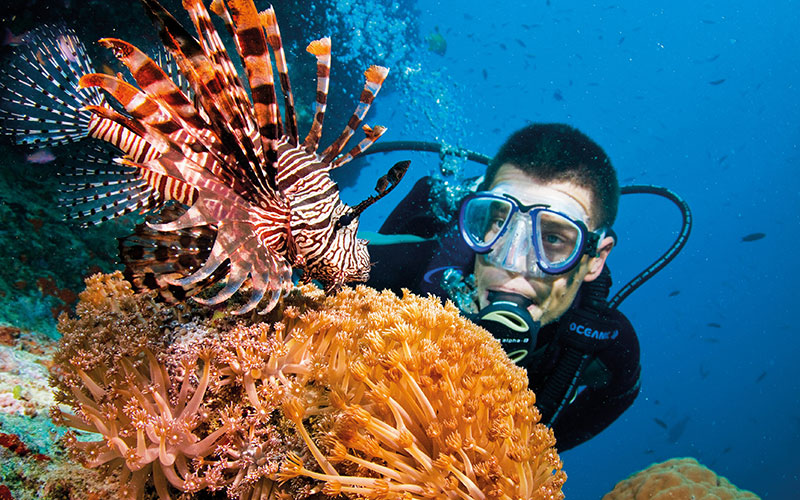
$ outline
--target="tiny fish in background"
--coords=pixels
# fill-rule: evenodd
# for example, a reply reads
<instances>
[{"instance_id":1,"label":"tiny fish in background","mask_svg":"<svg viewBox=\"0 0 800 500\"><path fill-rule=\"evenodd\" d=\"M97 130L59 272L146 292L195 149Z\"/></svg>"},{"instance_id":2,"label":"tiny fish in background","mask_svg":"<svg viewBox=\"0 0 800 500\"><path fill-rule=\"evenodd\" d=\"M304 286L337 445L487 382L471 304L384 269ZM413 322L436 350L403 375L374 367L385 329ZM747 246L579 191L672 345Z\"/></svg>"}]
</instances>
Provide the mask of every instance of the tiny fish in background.
<instances>
[{"instance_id":1,"label":"tiny fish in background","mask_svg":"<svg viewBox=\"0 0 800 500\"><path fill-rule=\"evenodd\" d=\"M675 290L671 292L670 292L668 296L670 297L674 297L680 294L681 293L680 290Z\"/></svg>"},{"instance_id":2,"label":"tiny fish in background","mask_svg":"<svg viewBox=\"0 0 800 500\"><path fill-rule=\"evenodd\" d=\"M668 425L663 421L658 418L653 418L653 421L658 425L664 429L668 429Z\"/></svg>"},{"instance_id":3,"label":"tiny fish in background","mask_svg":"<svg viewBox=\"0 0 800 500\"><path fill-rule=\"evenodd\" d=\"M710 81L709 84L714 86L719 85L725 82L727 80L725 79L717 79L719 80Z\"/></svg>"},{"instance_id":4,"label":"tiny fish in background","mask_svg":"<svg viewBox=\"0 0 800 500\"><path fill-rule=\"evenodd\" d=\"M50 150L45 148L46 149L41 149L25 157L26 162L36 164L44 164L49 163L55 160L56 156Z\"/></svg>"},{"instance_id":5,"label":"tiny fish in background","mask_svg":"<svg viewBox=\"0 0 800 500\"><path fill-rule=\"evenodd\" d=\"M753 233L743 236L741 239L742 242L749 242L756 241L762 239L766 236L766 234L761 232L755 232L757 233Z\"/></svg>"},{"instance_id":6,"label":"tiny fish in background","mask_svg":"<svg viewBox=\"0 0 800 500\"><path fill-rule=\"evenodd\" d=\"M687 425L690 420L690 416L686 416L669 430L668 437L668 441L673 444L677 443L678 441L685 431Z\"/></svg>"},{"instance_id":7,"label":"tiny fish in background","mask_svg":"<svg viewBox=\"0 0 800 500\"><path fill-rule=\"evenodd\" d=\"M3 30L2 38L0 42L0 46L7 47L7 46L14 47L18 46L24 43L23 35L15 35L8 27L4 27Z\"/></svg>"},{"instance_id":8,"label":"tiny fish in background","mask_svg":"<svg viewBox=\"0 0 800 500\"><path fill-rule=\"evenodd\" d=\"M434 27L434 32L427 35L426 40L428 44L428 50L440 56L445 56L447 49L447 42L443 35L440 32L438 26Z\"/></svg>"},{"instance_id":9,"label":"tiny fish in background","mask_svg":"<svg viewBox=\"0 0 800 500\"><path fill-rule=\"evenodd\" d=\"M564 101L564 98L562 92L561 93L560 89L556 89L553 94L553 96L554 100L559 101Z\"/></svg>"},{"instance_id":10,"label":"tiny fish in background","mask_svg":"<svg viewBox=\"0 0 800 500\"><path fill-rule=\"evenodd\" d=\"M763 381L767 374L767 371L764 371L756 378L755 383L759 383L759 382Z\"/></svg>"},{"instance_id":11,"label":"tiny fish in background","mask_svg":"<svg viewBox=\"0 0 800 500\"><path fill-rule=\"evenodd\" d=\"M718 323L714 322L710 322L705 325L712 328L722 328L722 325Z\"/></svg>"}]
</instances>

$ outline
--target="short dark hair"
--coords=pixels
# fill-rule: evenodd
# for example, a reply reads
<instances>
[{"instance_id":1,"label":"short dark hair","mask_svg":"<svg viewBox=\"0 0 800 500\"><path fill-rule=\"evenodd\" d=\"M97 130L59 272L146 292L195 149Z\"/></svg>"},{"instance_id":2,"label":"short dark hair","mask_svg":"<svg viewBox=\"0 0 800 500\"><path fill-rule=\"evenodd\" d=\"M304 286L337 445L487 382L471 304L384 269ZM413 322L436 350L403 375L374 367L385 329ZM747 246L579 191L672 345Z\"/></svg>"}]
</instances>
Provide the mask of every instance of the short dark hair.
<instances>
[{"instance_id":1,"label":"short dark hair","mask_svg":"<svg viewBox=\"0 0 800 500\"><path fill-rule=\"evenodd\" d=\"M501 147L489 164L482 184L479 189L486 190L491 186L500 167L504 164L512 164L542 182L567 181L588 189L593 194L592 215L597 218L597 227L611 228L617 215L620 190L616 172L610 160L601 147L579 130L566 124L549 123L547 124L531 124L512 134Z\"/></svg>"}]
</instances>

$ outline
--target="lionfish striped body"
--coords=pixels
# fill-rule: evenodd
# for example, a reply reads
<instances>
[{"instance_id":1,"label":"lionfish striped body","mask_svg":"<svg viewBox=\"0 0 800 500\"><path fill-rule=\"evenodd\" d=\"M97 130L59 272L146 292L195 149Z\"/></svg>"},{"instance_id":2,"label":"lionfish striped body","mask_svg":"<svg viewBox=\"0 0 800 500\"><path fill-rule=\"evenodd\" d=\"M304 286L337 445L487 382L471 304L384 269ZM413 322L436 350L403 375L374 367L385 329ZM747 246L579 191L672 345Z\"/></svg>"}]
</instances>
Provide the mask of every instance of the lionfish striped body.
<instances>
[{"instance_id":1,"label":"lionfish striped body","mask_svg":"<svg viewBox=\"0 0 800 500\"><path fill-rule=\"evenodd\" d=\"M119 76L91 72L82 45L70 31L43 29L28 35L27 48L6 73L0 90L8 91L0 115L6 133L27 144L58 144L92 136L125 153L111 162L96 153L86 154L68 180L65 204L75 216L91 224L137 210L159 213L119 245L130 278L138 287L159 289L166 297L181 300L223 281L223 287L209 299L195 299L208 305L222 303L247 284L252 290L250 298L236 313L251 311L266 297L263 313L273 308L281 292L292 285L292 268L303 270L303 279L318 279L333 289L348 281L366 281L370 264L365 241L357 238L357 214L396 186L409 163L396 164L378 183L377 193L354 208L343 203L329 173L370 146L386 128L364 126L365 138L343 156L342 151L362 121L389 70L375 65L366 70L366 83L358 105L342 135L320 154L318 148L326 106L330 60L330 38L314 41L306 49L317 57L317 100L312 129L301 143L298 134L294 103L280 34L272 7L259 14L252 0L213 0L210 9L224 21L235 42L247 76L252 102L201 0L183 0L199 37L193 38L156 0L142 0L179 72L164 64L165 69L130 43L115 39L101 40L130 71L136 86ZM270 50L278 73L285 117L281 120ZM97 89L102 89L120 104L111 107ZM40 103L47 97L55 103L49 107ZM33 118L28 114L34 107L40 113Z\"/></svg>"}]
</instances>

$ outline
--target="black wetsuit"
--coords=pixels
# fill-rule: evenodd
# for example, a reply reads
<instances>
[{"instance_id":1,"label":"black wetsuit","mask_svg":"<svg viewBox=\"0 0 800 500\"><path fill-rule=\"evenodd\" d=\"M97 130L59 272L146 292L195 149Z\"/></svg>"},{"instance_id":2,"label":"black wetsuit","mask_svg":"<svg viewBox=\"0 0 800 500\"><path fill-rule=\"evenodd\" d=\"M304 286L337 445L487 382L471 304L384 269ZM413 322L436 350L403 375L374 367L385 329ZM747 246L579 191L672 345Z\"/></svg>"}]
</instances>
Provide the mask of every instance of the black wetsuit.
<instances>
[{"instance_id":1,"label":"black wetsuit","mask_svg":"<svg viewBox=\"0 0 800 500\"><path fill-rule=\"evenodd\" d=\"M465 276L472 273L474 262L474 253L459 236L454 222L445 222L441 216L435 216L431 207L438 202L430 197L434 181L424 177L414 187L410 193L389 216L379 231L383 234L410 234L430 239L425 242L370 246L371 259L374 264L368 284L378 289L389 288L398 293L403 287L422 294L431 293L447 299L447 293L440 285L441 272L446 268L456 268ZM618 325L619 334L599 351L591 356L588 366L581 372L575 390L566 399L566 404L551 424L557 440L557 450L564 451L592 438L618 418L633 402L638 395L640 379L639 344L634 328L621 312L614 310L607 313ZM539 332L533 362L527 367L531 389L538 395L566 351L562 343L557 341L559 326L557 322L543 326ZM552 415L545 415L543 421L547 422ZM579 303L580 293L573 306Z\"/></svg>"}]
</instances>

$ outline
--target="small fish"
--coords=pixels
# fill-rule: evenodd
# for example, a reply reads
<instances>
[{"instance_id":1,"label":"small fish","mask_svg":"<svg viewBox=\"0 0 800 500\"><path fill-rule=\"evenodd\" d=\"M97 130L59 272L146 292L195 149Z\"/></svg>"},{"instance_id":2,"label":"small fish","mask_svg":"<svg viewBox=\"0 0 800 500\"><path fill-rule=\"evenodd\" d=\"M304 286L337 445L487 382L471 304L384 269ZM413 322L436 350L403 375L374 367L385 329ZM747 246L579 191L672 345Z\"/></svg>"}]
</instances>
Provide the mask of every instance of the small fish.
<instances>
[{"instance_id":1,"label":"small fish","mask_svg":"<svg viewBox=\"0 0 800 500\"><path fill-rule=\"evenodd\" d=\"M718 160L718 164L722 164L728 157L728 155L722 155Z\"/></svg>"},{"instance_id":2,"label":"small fish","mask_svg":"<svg viewBox=\"0 0 800 500\"><path fill-rule=\"evenodd\" d=\"M564 101L564 98L562 92L558 89L556 89L553 94L553 96L554 100L559 101Z\"/></svg>"},{"instance_id":3,"label":"small fish","mask_svg":"<svg viewBox=\"0 0 800 500\"><path fill-rule=\"evenodd\" d=\"M712 20L707 19L703 19L700 21L704 24L716 24L716 22Z\"/></svg>"},{"instance_id":4,"label":"small fish","mask_svg":"<svg viewBox=\"0 0 800 500\"><path fill-rule=\"evenodd\" d=\"M522 48L527 48L527 45L520 39L514 39L515 42L519 44Z\"/></svg>"},{"instance_id":5,"label":"small fish","mask_svg":"<svg viewBox=\"0 0 800 500\"><path fill-rule=\"evenodd\" d=\"M709 82L710 85L715 85L713 86L719 85L725 82L727 80L723 78L723 79L714 80Z\"/></svg>"},{"instance_id":6,"label":"small fish","mask_svg":"<svg viewBox=\"0 0 800 500\"><path fill-rule=\"evenodd\" d=\"M507 47L505 43L500 43L499 45L500 49L505 50L507 50Z\"/></svg>"},{"instance_id":7,"label":"small fish","mask_svg":"<svg viewBox=\"0 0 800 500\"><path fill-rule=\"evenodd\" d=\"M680 438L683 434L690 419L690 417L686 416L669 430L668 437L668 441L673 444L677 443Z\"/></svg>"},{"instance_id":8,"label":"small fish","mask_svg":"<svg viewBox=\"0 0 800 500\"><path fill-rule=\"evenodd\" d=\"M668 425L663 421L658 418L653 418L653 421L658 425L664 429L668 429Z\"/></svg>"},{"instance_id":9,"label":"small fish","mask_svg":"<svg viewBox=\"0 0 800 500\"><path fill-rule=\"evenodd\" d=\"M674 297L680 294L681 293L680 290L675 290L671 292L670 292L668 296L670 297Z\"/></svg>"},{"instance_id":10,"label":"small fish","mask_svg":"<svg viewBox=\"0 0 800 500\"><path fill-rule=\"evenodd\" d=\"M25 158L28 163L39 164L45 164L53 161L57 158L50 150L45 148L46 149L41 149L33 153L26 156Z\"/></svg>"},{"instance_id":11,"label":"small fish","mask_svg":"<svg viewBox=\"0 0 800 500\"><path fill-rule=\"evenodd\" d=\"M428 34L426 38L428 45L428 50L440 56L445 56L447 49L447 44L446 40L439 30L438 26L436 26L433 33Z\"/></svg>"},{"instance_id":12,"label":"small fish","mask_svg":"<svg viewBox=\"0 0 800 500\"><path fill-rule=\"evenodd\" d=\"M487 80L488 78L488 72L485 68L483 69L482 70L482 75L484 80Z\"/></svg>"},{"instance_id":13,"label":"small fish","mask_svg":"<svg viewBox=\"0 0 800 500\"><path fill-rule=\"evenodd\" d=\"M108 75L113 76L115 76L119 73L113 69L107 64L103 63L102 65L101 63L101 72Z\"/></svg>"},{"instance_id":14,"label":"small fish","mask_svg":"<svg viewBox=\"0 0 800 500\"><path fill-rule=\"evenodd\" d=\"M621 36L623 37L620 37L618 41L618 45L621 45L625 40L625 36Z\"/></svg>"},{"instance_id":15,"label":"small fish","mask_svg":"<svg viewBox=\"0 0 800 500\"><path fill-rule=\"evenodd\" d=\"M700 366L699 370L701 379L705 380L710 374L710 370L706 370L703 366Z\"/></svg>"},{"instance_id":16,"label":"small fish","mask_svg":"<svg viewBox=\"0 0 800 500\"><path fill-rule=\"evenodd\" d=\"M757 232L743 236L741 239L742 242L750 242L759 240L764 238L766 235L765 233Z\"/></svg>"},{"instance_id":17,"label":"small fish","mask_svg":"<svg viewBox=\"0 0 800 500\"><path fill-rule=\"evenodd\" d=\"M722 328L722 325L718 323L714 322L710 322L706 324L706 326L714 328Z\"/></svg>"},{"instance_id":18,"label":"small fish","mask_svg":"<svg viewBox=\"0 0 800 500\"><path fill-rule=\"evenodd\" d=\"M712 62L719 58L720 54L715 54L715 55L708 57L710 58L705 59L705 62Z\"/></svg>"},{"instance_id":19,"label":"small fish","mask_svg":"<svg viewBox=\"0 0 800 500\"><path fill-rule=\"evenodd\" d=\"M759 383L759 382L763 381L767 374L767 371L764 371L756 378L755 383Z\"/></svg>"},{"instance_id":20,"label":"small fish","mask_svg":"<svg viewBox=\"0 0 800 500\"><path fill-rule=\"evenodd\" d=\"M3 30L2 38L0 42L0 46L7 47L16 47L21 45L26 42L24 42L24 35L15 35L8 27L4 27Z\"/></svg>"}]
</instances>

